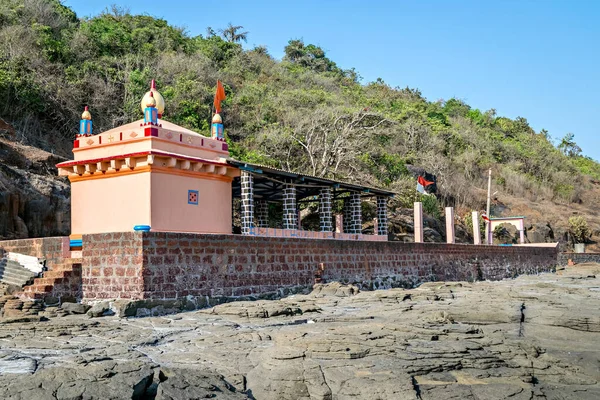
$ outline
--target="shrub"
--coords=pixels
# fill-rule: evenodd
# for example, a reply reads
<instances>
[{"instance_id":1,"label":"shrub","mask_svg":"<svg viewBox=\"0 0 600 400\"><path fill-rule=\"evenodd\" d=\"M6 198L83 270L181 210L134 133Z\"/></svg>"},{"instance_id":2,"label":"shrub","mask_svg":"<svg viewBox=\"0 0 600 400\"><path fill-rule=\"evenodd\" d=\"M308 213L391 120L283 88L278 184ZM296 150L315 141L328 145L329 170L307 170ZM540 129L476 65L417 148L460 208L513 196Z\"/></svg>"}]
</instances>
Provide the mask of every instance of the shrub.
<instances>
[{"instance_id":1,"label":"shrub","mask_svg":"<svg viewBox=\"0 0 600 400\"><path fill-rule=\"evenodd\" d=\"M570 217L568 221L569 225L569 231L573 238L576 243L585 243L588 237L590 236L591 232L588 225L586 220L581 216L573 216L575 217Z\"/></svg>"},{"instance_id":2,"label":"shrub","mask_svg":"<svg viewBox=\"0 0 600 400\"><path fill-rule=\"evenodd\" d=\"M423 205L423 209L426 214L439 220L441 216L440 207L437 198L433 195L421 195L421 201Z\"/></svg>"},{"instance_id":3,"label":"shrub","mask_svg":"<svg viewBox=\"0 0 600 400\"><path fill-rule=\"evenodd\" d=\"M472 215L471 213L467 213L464 218L464 222L468 229L468 233L472 235L473 231L473 226ZM479 215L479 222L480 232L483 236L485 233L485 221L481 215Z\"/></svg>"}]
</instances>

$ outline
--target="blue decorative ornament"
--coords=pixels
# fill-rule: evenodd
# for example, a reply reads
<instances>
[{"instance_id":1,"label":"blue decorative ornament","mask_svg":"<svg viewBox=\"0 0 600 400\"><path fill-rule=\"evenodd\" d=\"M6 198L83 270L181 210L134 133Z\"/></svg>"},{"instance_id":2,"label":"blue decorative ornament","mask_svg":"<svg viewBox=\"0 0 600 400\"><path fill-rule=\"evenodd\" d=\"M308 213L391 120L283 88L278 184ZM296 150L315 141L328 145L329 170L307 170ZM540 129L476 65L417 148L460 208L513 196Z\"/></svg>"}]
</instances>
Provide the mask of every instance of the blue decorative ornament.
<instances>
[{"instance_id":1,"label":"blue decorative ornament","mask_svg":"<svg viewBox=\"0 0 600 400\"><path fill-rule=\"evenodd\" d=\"M80 121L79 135L92 135L92 125L91 114L89 111L88 105L87 107L86 105Z\"/></svg>"},{"instance_id":2,"label":"blue decorative ornament","mask_svg":"<svg viewBox=\"0 0 600 400\"><path fill-rule=\"evenodd\" d=\"M211 137L214 139L220 140L224 140L224 127L222 121L222 120L219 114L215 114L213 117L212 121L211 130Z\"/></svg>"}]
</instances>

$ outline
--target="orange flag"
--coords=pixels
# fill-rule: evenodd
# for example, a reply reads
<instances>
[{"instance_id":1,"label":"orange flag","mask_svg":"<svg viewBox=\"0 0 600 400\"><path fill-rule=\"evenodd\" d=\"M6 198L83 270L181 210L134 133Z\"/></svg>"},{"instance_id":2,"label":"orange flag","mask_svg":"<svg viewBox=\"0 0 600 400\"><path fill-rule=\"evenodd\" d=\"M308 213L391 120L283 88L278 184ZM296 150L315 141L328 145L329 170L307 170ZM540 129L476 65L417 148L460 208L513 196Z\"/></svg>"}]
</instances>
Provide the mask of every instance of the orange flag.
<instances>
[{"instance_id":1,"label":"orange flag","mask_svg":"<svg viewBox=\"0 0 600 400\"><path fill-rule=\"evenodd\" d=\"M226 98L224 88L220 80L217 80L217 87L214 99L214 106L218 114L221 110L221 101L225 100Z\"/></svg>"}]
</instances>

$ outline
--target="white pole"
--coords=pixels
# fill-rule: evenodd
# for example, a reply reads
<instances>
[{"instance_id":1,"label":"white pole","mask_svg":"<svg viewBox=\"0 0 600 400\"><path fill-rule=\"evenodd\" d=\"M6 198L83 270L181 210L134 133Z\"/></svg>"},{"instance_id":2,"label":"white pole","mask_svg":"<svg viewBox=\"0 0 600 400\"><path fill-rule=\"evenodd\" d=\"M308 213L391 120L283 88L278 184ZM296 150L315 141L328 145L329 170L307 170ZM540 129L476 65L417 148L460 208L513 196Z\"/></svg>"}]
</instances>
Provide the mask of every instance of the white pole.
<instances>
[{"instance_id":1,"label":"white pole","mask_svg":"<svg viewBox=\"0 0 600 400\"><path fill-rule=\"evenodd\" d=\"M486 214L488 219L491 218L491 213L490 215L491 209L491 177L492 171L490 167L488 177L488 186L487 201ZM492 244L491 237L491 221L486 221L486 232L485 237L487 245L488 244Z\"/></svg>"}]
</instances>

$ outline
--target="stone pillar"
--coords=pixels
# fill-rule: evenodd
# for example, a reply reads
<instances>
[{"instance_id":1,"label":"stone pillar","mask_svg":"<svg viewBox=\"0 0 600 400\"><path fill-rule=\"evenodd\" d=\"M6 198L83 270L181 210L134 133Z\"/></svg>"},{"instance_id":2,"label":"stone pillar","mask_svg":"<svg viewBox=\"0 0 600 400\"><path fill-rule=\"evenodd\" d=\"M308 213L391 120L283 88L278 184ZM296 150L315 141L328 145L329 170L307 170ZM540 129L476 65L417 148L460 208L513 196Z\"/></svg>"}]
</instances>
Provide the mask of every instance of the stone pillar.
<instances>
[{"instance_id":1,"label":"stone pillar","mask_svg":"<svg viewBox=\"0 0 600 400\"><path fill-rule=\"evenodd\" d=\"M424 243L423 228L423 211L421 202L414 202L414 239L416 243Z\"/></svg>"},{"instance_id":2,"label":"stone pillar","mask_svg":"<svg viewBox=\"0 0 600 400\"><path fill-rule=\"evenodd\" d=\"M352 233L350 224L351 220L351 211L350 198L344 198L343 203L343 213L342 220L343 224L342 227L342 231L345 233Z\"/></svg>"},{"instance_id":3,"label":"stone pillar","mask_svg":"<svg viewBox=\"0 0 600 400\"><path fill-rule=\"evenodd\" d=\"M349 224L350 229L350 233L358 234L362 234L362 215L361 204L360 193L352 193L350 199L350 215L351 220Z\"/></svg>"},{"instance_id":4,"label":"stone pillar","mask_svg":"<svg viewBox=\"0 0 600 400\"><path fill-rule=\"evenodd\" d=\"M454 211L453 207L446 207L445 209L446 229L447 243L450 244L454 244L455 242L455 234L454 215Z\"/></svg>"},{"instance_id":5,"label":"stone pillar","mask_svg":"<svg viewBox=\"0 0 600 400\"><path fill-rule=\"evenodd\" d=\"M320 232L330 232L333 230L332 223L332 190L329 188L324 188L320 190L320 205L319 209L320 225Z\"/></svg>"},{"instance_id":6,"label":"stone pillar","mask_svg":"<svg viewBox=\"0 0 600 400\"><path fill-rule=\"evenodd\" d=\"M296 230L298 227L298 217L296 203L296 189L294 185L290 184L286 184L283 193L283 229L287 229Z\"/></svg>"},{"instance_id":7,"label":"stone pillar","mask_svg":"<svg viewBox=\"0 0 600 400\"><path fill-rule=\"evenodd\" d=\"M377 216L376 221L377 219L376 229L374 233L377 235L386 236L388 235L388 225L387 202L387 198L383 196L377 196Z\"/></svg>"},{"instance_id":8,"label":"stone pillar","mask_svg":"<svg viewBox=\"0 0 600 400\"><path fill-rule=\"evenodd\" d=\"M261 228L266 228L269 226L268 223L268 202L264 200L260 199L262 200L256 200L256 216L257 226Z\"/></svg>"},{"instance_id":9,"label":"stone pillar","mask_svg":"<svg viewBox=\"0 0 600 400\"><path fill-rule=\"evenodd\" d=\"M475 245L480 245L481 243L481 235L479 221L479 214L477 211L473 211L472 214L472 219L474 242Z\"/></svg>"},{"instance_id":10,"label":"stone pillar","mask_svg":"<svg viewBox=\"0 0 600 400\"><path fill-rule=\"evenodd\" d=\"M240 182L241 180L241 220L242 234L247 235L254 234L254 211L253 188L253 175L247 171L241 171Z\"/></svg>"}]
</instances>

